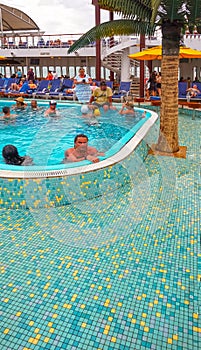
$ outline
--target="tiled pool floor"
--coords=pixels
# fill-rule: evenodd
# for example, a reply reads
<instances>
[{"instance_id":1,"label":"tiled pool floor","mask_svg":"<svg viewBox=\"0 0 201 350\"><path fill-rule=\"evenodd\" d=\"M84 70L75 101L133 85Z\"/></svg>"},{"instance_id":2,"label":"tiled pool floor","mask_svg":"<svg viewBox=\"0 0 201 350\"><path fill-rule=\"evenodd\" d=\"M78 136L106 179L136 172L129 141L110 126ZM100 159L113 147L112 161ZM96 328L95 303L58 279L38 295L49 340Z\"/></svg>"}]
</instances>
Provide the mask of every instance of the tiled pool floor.
<instances>
[{"instance_id":1,"label":"tiled pool floor","mask_svg":"<svg viewBox=\"0 0 201 350\"><path fill-rule=\"evenodd\" d=\"M150 349L197 350L201 348L201 325L200 316L201 294L200 286L201 269L197 268L200 257L200 222L201 188L200 168L201 138L200 119L193 120L183 115L180 119L180 144L187 146L187 159L148 156L133 185L122 188L106 196L64 207L35 210L1 210L0 232L1 236L1 279L0 346L1 350L79 349L83 350L102 349L141 350Z\"/></svg>"}]
</instances>

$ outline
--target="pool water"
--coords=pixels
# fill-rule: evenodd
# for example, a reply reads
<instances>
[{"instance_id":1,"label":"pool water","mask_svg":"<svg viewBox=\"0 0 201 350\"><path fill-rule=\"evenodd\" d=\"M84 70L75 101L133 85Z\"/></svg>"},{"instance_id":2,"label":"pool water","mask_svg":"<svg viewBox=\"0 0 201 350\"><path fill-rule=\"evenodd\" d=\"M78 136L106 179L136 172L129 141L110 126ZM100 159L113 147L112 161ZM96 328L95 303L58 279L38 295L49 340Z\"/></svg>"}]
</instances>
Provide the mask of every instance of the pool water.
<instances>
[{"instance_id":1,"label":"pool water","mask_svg":"<svg viewBox=\"0 0 201 350\"><path fill-rule=\"evenodd\" d=\"M136 111L135 117L131 116L120 115L119 112L120 107L115 111L102 112L100 118L84 118L81 113L79 105L72 104L58 105L57 109L59 110L60 118L48 117L44 117L44 112L48 107L48 101L45 106L43 102L40 111L34 111L28 106L26 111L12 111L17 115L15 120L10 121L0 120L0 133L1 137L0 146L0 164L5 164L2 155L2 149L7 144L12 144L17 147L20 155L28 155L32 157L35 165L57 165L61 163L64 157L65 150L73 146L74 141L74 137L78 134L82 133L87 135L89 139L89 144L102 152L106 152L131 129L142 119L142 111ZM9 104L8 100L0 103L0 108Z\"/></svg>"}]
</instances>

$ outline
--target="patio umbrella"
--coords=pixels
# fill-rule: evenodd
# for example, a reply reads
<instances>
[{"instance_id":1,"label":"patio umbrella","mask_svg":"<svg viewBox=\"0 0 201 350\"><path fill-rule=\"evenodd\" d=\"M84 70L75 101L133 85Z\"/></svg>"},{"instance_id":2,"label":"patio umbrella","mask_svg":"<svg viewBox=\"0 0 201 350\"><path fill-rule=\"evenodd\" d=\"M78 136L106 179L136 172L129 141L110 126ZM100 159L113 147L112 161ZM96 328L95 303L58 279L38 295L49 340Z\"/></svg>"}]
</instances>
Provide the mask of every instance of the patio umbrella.
<instances>
[{"instance_id":1,"label":"patio umbrella","mask_svg":"<svg viewBox=\"0 0 201 350\"><path fill-rule=\"evenodd\" d=\"M6 60L6 57L4 56L0 56L0 60Z\"/></svg>"},{"instance_id":2,"label":"patio umbrella","mask_svg":"<svg viewBox=\"0 0 201 350\"><path fill-rule=\"evenodd\" d=\"M161 60L162 56L162 46L156 46L136 53L134 54L129 55L128 57L132 59L143 60ZM201 58L201 51L199 51L186 47L180 46L180 49L179 58Z\"/></svg>"}]
</instances>

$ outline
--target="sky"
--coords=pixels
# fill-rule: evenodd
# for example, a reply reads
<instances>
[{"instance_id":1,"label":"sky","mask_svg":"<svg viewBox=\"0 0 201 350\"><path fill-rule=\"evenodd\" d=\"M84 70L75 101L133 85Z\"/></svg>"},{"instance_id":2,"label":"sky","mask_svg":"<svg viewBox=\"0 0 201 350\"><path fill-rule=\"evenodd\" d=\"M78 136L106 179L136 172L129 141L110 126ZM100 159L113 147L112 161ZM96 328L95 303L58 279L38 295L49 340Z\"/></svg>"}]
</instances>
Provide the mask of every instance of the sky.
<instances>
[{"instance_id":1,"label":"sky","mask_svg":"<svg viewBox=\"0 0 201 350\"><path fill-rule=\"evenodd\" d=\"M45 31L45 34L76 34L85 33L95 25L95 8L92 4L92 0L31 0L27 1L23 0L1 0L1 3L9 6L14 7L24 12L31 17L32 20L36 22L36 23L42 31ZM101 22L109 21L109 12L101 10Z\"/></svg>"}]
</instances>

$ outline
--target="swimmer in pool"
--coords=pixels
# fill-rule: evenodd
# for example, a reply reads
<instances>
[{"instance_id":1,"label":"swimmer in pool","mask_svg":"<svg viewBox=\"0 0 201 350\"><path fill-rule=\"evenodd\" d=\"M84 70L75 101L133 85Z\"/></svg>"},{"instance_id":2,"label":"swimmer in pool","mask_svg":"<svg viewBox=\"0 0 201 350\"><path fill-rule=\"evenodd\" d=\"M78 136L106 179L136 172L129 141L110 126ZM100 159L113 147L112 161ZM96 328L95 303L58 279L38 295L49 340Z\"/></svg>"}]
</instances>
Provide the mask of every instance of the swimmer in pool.
<instances>
[{"instance_id":1,"label":"swimmer in pool","mask_svg":"<svg viewBox=\"0 0 201 350\"><path fill-rule=\"evenodd\" d=\"M5 145L2 151L2 155L6 164L22 166L33 165L33 160L31 157L27 156L20 156L17 149L14 145Z\"/></svg>"},{"instance_id":2,"label":"swimmer in pool","mask_svg":"<svg viewBox=\"0 0 201 350\"><path fill-rule=\"evenodd\" d=\"M27 105L24 101L24 98L23 97L19 97L14 101L16 101L16 105L13 106L12 109L22 110L26 109Z\"/></svg>"},{"instance_id":3,"label":"swimmer in pool","mask_svg":"<svg viewBox=\"0 0 201 350\"><path fill-rule=\"evenodd\" d=\"M98 107L90 106L92 105L86 106L88 105L84 105L81 107L82 117L85 118L86 118L86 123L90 126L94 125L99 125L98 121L96 117L99 117L100 115L100 111Z\"/></svg>"},{"instance_id":4,"label":"swimmer in pool","mask_svg":"<svg viewBox=\"0 0 201 350\"><path fill-rule=\"evenodd\" d=\"M92 162L92 163L96 163L100 161L101 160L97 157L100 156L104 156L104 153L98 151L96 148L88 146L88 138L85 134L80 134L75 137L74 142L74 147L66 150L65 153L64 163L69 162L77 162L85 160L88 160Z\"/></svg>"},{"instance_id":5,"label":"swimmer in pool","mask_svg":"<svg viewBox=\"0 0 201 350\"><path fill-rule=\"evenodd\" d=\"M44 116L49 117L47 116L52 117L60 117L60 113L56 110L56 105L57 105L56 101L52 100L51 100L49 104L49 108L45 111Z\"/></svg>"},{"instance_id":6,"label":"swimmer in pool","mask_svg":"<svg viewBox=\"0 0 201 350\"><path fill-rule=\"evenodd\" d=\"M133 115L134 117L135 113L134 108L134 104L132 102L126 101L126 102L122 104L122 107L120 111L119 110L119 114L129 115Z\"/></svg>"},{"instance_id":7,"label":"swimmer in pool","mask_svg":"<svg viewBox=\"0 0 201 350\"><path fill-rule=\"evenodd\" d=\"M31 104L31 110L33 111L37 111L41 109L42 108L38 107L37 102L36 100L32 100L30 106Z\"/></svg>"},{"instance_id":8,"label":"swimmer in pool","mask_svg":"<svg viewBox=\"0 0 201 350\"><path fill-rule=\"evenodd\" d=\"M11 114L10 111L10 107L5 106L2 108L2 112L4 113L1 117L0 115L0 120L4 120L8 121L11 120L15 120L15 119L17 115L15 114Z\"/></svg>"},{"instance_id":9,"label":"swimmer in pool","mask_svg":"<svg viewBox=\"0 0 201 350\"><path fill-rule=\"evenodd\" d=\"M90 108L86 105L82 105L81 109L82 117L87 118L89 118L93 116L93 112L91 108Z\"/></svg>"}]
</instances>

